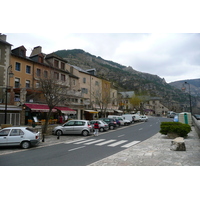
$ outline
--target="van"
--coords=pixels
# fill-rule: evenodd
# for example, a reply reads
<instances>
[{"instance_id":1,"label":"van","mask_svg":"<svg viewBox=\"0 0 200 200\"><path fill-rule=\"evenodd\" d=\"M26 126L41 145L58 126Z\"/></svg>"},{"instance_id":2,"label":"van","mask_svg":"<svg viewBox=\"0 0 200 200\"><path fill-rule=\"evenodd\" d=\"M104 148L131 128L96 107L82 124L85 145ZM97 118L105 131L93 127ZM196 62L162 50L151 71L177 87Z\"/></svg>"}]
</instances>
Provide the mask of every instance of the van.
<instances>
[{"instance_id":1,"label":"van","mask_svg":"<svg viewBox=\"0 0 200 200\"><path fill-rule=\"evenodd\" d=\"M131 122L132 123L140 121L140 115L136 114L126 114L122 115L123 118L127 120L130 120Z\"/></svg>"},{"instance_id":2,"label":"van","mask_svg":"<svg viewBox=\"0 0 200 200\"><path fill-rule=\"evenodd\" d=\"M131 124L131 121L129 120L124 119L122 116L114 115L108 115L108 118L111 118L116 119L120 121L121 125L127 125Z\"/></svg>"}]
</instances>

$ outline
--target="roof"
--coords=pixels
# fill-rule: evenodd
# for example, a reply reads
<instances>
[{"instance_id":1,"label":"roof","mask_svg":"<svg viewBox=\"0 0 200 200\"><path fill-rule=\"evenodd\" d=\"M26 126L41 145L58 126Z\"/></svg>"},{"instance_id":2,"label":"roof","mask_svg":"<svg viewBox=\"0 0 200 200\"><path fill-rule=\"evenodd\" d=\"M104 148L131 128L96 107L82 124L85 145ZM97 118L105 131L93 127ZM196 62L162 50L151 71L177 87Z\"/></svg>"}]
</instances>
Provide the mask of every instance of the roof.
<instances>
[{"instance_id":1,"label":"roof","mask_svg":"<svg viewBox=\"0 0 200 200\"><path fill-rule=\"evenodd\" d=\"M0 39L0 43L4 43L6 45L13 46L13 45L5 41Z\"/></svg>"}]
</instances>

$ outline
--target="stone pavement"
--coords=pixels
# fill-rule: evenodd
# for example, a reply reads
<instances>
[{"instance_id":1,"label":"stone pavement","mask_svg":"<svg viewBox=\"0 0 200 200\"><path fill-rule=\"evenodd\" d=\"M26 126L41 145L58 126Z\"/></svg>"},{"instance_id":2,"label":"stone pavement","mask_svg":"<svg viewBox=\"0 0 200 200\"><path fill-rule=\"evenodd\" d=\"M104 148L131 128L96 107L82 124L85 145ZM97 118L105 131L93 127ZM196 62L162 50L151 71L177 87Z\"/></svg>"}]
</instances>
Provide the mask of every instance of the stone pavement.
<instances>
[{"instance_id":1,"label":"stone pavement","mask_svg":"<svg viewBox=\"0 0 200 200\"><path fill-rule=\"evenodd\" d=\"M170 150L171 144L172 139L169 139L165 136L158 133L150 138L138 144L120 152L110 156L106 158L91 164L90 166L200 166L200 140L193 126L191 131L188 135L187 139L185 139L186 151L174 151Z\"/></svg>"}]
</instances>

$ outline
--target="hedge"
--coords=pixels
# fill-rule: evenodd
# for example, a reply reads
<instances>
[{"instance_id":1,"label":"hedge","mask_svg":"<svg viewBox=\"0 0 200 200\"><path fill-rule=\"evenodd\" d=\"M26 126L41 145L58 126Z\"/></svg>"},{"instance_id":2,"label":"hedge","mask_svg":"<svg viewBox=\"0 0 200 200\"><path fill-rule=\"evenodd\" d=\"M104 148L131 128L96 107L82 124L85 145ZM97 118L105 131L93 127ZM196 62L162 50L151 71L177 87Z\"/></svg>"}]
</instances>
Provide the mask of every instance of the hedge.
<instances>
[{"instance_id":1,"label":"hedge","mask_svg":"<svg viewBox=\"0 0 200 200\"><path fill-rule=\"evenodd\" d=\"M175 133L181 137L186 137L191 130L191 129L190 125L181 123L179 122L161 122L160 129L161 127L160 133L166 135L169 133Z\"/></svg>"}]
</instances>

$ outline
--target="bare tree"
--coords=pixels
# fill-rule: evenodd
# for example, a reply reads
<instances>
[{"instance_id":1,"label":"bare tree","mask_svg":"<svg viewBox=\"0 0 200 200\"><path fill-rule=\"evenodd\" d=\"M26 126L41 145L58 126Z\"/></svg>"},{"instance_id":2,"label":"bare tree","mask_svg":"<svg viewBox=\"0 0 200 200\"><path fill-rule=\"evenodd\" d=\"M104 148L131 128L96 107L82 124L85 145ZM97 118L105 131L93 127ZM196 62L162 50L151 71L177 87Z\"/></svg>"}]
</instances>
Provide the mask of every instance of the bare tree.
<instances>
[{"instance_id":1,"label":"bare tree","mask_svg":"<svg viewBox=\"0 0 200 200\"><path fill-rule=\"evenodd\" d=\"M58 80L53 77L53 73L50 73L52 74L48 77L44 78L40 78L39 85L40 83L40 90L43 92L44 98L46 102L49 107L49 111L47 114L46 118L45 123L42 129L42 134L43 140L44 142L44 134L47 132L48 122L50 118L52 111L54 107L65 102L67 98L69 90L69 88L66 83L62 82Z\"/></svg>"}]
</instances>

